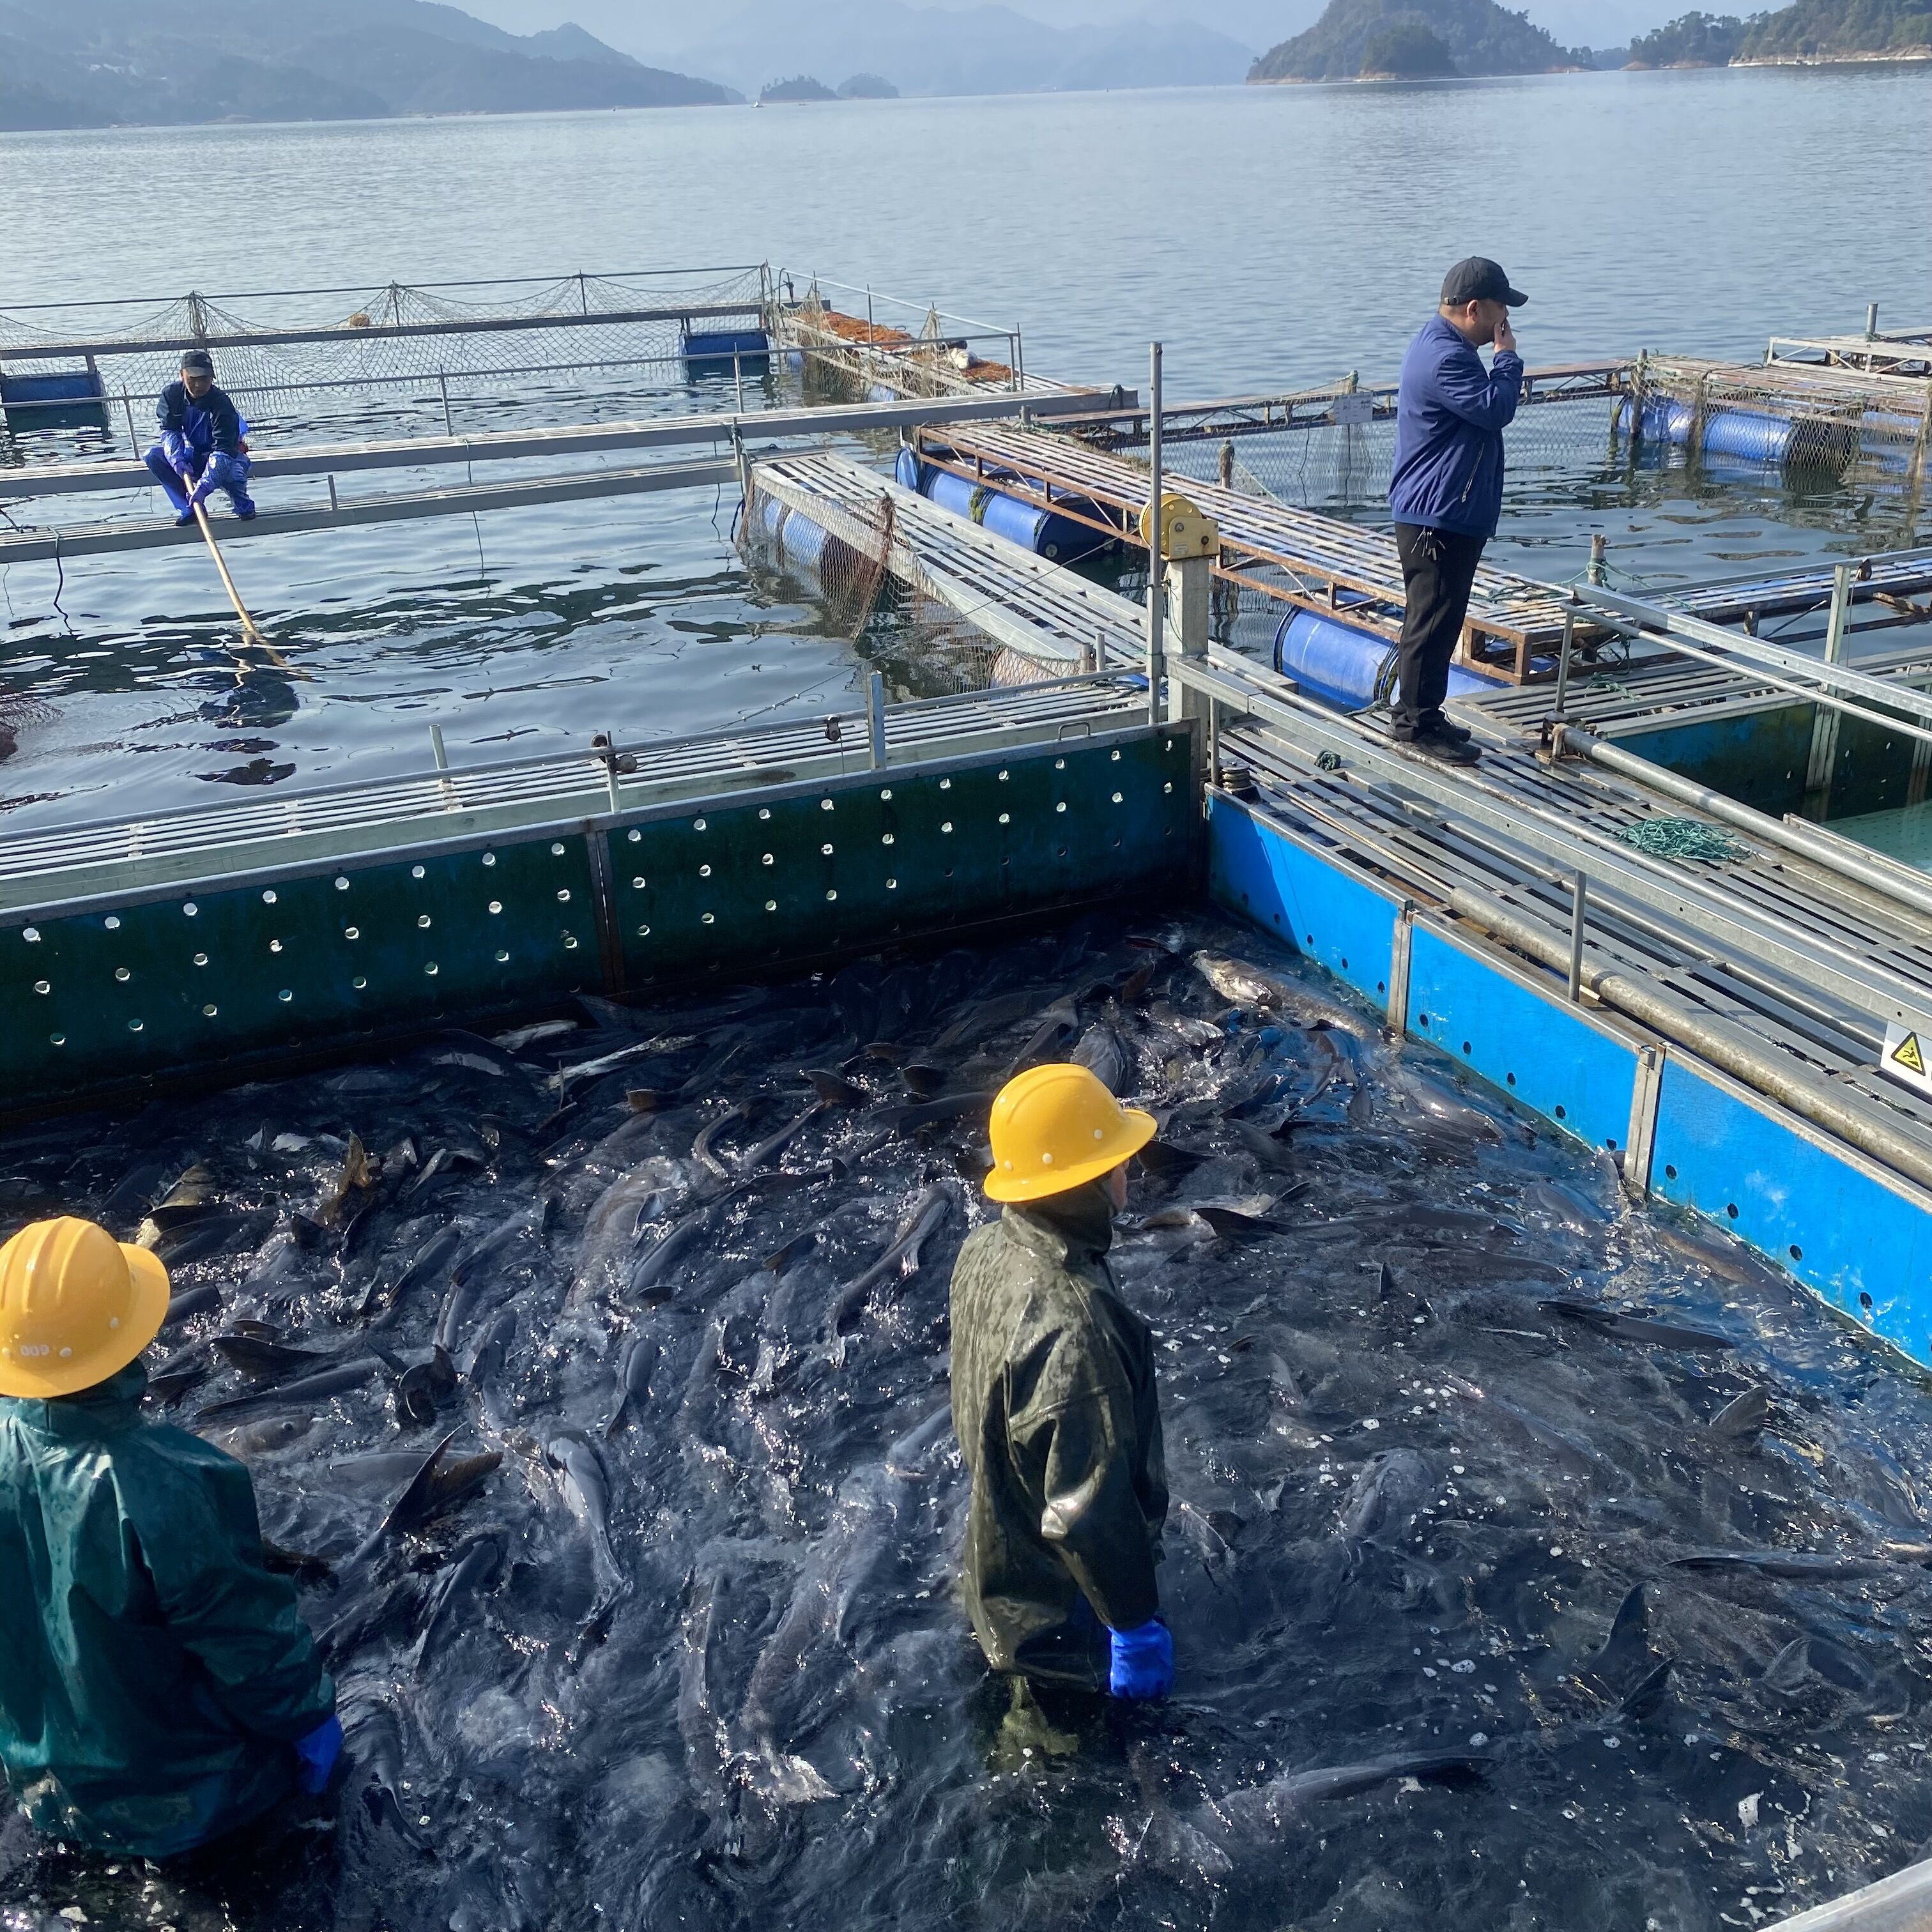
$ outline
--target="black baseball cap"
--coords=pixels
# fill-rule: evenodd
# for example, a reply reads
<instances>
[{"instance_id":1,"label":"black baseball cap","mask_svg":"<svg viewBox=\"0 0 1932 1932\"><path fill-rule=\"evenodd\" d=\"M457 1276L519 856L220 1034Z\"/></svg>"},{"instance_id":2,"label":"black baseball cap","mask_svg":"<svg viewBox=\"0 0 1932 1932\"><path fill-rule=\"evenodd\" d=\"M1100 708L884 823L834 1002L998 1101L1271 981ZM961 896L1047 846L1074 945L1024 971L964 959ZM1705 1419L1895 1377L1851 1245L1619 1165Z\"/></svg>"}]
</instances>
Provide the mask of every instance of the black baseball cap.
<instances>
[{"instance_id":1,"label":"black baseball cap","mask_svg":"<svg viewBox=\"0 0 1932 1932\"><path fill-rule=\"evenodd\" d=\"M214 372L212 358L206 350L196 348L191 348L182 351L178 366L184 370L192 370L211 374Z\"/></svg>"},{"instance_id":2,"label":"black baseball cap","mask_svg":"<svg viewBox=\"0 0 1932 1932\"><path fill-rule=\"evenodd\" d=\"M1522 306L1528 298L1510 285L1508 275L1500 265L1489 258L1471 257L1458 262L1447 273L1442 286L1441 303L1458 308L1473 300L1490 300L1503 302L1512 308Z\"/></svg>"}]
</instances>

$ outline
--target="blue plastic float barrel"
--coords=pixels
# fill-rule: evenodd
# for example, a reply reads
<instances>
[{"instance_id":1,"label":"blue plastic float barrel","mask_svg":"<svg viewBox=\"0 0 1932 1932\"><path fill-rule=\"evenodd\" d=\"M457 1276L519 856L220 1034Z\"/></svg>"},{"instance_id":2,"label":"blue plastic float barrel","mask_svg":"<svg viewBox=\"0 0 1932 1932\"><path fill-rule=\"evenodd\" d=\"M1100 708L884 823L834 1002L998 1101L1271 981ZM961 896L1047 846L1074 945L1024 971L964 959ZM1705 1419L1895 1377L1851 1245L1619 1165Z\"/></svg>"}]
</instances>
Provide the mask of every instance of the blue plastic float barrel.
<instances>
[{"instance_id":1,"label":"blue plastic float barrel","mask_svg":"<svg viewBox=\"0 0 1932 1932\"><path fill-rule=\"evenodd\" d=\"M777 538L782 553L790 563L815 573L822 572L828 549L835 542L823 527L798 512L790 512L777 498L765 497L762 512L765 530Z\"/></svg>"},{"instance_id":2,"label":"blue plastic float barrel","mask_svg":"<svg viewBox=\"0 0 1932 1932\"><path fill-rule=\"evenodd\" d=\"M86 428L105 425L103 381L97 369L90 369L25 374L0 372L0 409L4 409L9 428L22 432L40 429Z\"/></svg>"},{"instance_id":3,"label":"blue plastic float barrel","mask_svg":"<svg viewBox=\"0 0 1932 1932\"><path fill-rule=\"evenodd\" d=\"M919 492L942 508L981 525L990 532L1050 560L1070 563L1097 554L1112 541L1106 536L1070 518L920 461L910 446L902 446L896 464L896 478L904 487Z\"/></svg>"},{"instance_id":4,"label":"blue plastic float barrel","mask_svg":"<svg viewBox=\"0 0 1932 1932\"><path fill-rule=\"evenodd\" d=\"M732 331L686 332L682 338L684 357L694 371L711 374L730 371L734 366L746 370L755 364L762 370L769 358L770 344L766 331L761 328Z\"/></svg>"},{"instance_id":5,"label":"blue plastic float barrel","mask_svg":"<svg viewBox=\"0 0 1932 1932\"><path fill-rule=\"evenodd\" d=\"M1704 456L1768 466L1843 467L1854 448L1855 432L1846 424L1825 417L1790 418L1764 410L1726 406L1708 409L1704 416L1699 448ZM1690 405L1674 398L1654 396L1644 402L1641 420L1642 440L1687 448L1692 442L1696 414ZM1638 419L1634 400L1627 398L1618 407L1616 422L1619 432L1628 436Z\"/></svg>"},{"instance_id":6,"label":"blue plastic float barrel","mask_svg":"<svg viewBox=\"0 0 1932 1932\"><path fill-rule=\"evenodd\" d=\"M1374 703L1378 676L1394 646L1390 638L1306 609L1296 608L1282 620L1276 633L1274 655L1276 670L1294 680L1304 694L1344 709L1360 709ZM1450 698L1494 692L1496 682L1453 664L1449 668L1448 694Z\"/></svg>"}]
</instances>

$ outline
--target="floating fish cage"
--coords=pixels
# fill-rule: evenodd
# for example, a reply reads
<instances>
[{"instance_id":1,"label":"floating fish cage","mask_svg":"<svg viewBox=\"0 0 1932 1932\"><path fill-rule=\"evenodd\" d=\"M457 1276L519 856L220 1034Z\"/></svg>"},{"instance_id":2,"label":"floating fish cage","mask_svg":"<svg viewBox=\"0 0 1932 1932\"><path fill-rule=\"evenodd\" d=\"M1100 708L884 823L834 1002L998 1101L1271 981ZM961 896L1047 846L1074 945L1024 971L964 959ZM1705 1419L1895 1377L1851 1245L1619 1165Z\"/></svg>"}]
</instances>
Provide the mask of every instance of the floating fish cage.
<instances>
[{"instance_id":1,"label":"floating fish cage","mask_svg":"<svg viewBox=\"0 0 1932 1932\"><path fill-rule=\"evenodd\" d=\"M254 1067L339 1053L448 1024L538 1012L585 991L620 998L718 976L770 972L1126 895L1185 890L1197 823L1194 734L1148 721L1144 695L1106 678L886 708L794 726L611 750L602 756L460 770L304 795L271 805L55 830L11 841L0 868L0 995L13 1019L0 1042L8 1111L16 1116L182 1080L232 1080Z\"/></svg>"}]
</instances>

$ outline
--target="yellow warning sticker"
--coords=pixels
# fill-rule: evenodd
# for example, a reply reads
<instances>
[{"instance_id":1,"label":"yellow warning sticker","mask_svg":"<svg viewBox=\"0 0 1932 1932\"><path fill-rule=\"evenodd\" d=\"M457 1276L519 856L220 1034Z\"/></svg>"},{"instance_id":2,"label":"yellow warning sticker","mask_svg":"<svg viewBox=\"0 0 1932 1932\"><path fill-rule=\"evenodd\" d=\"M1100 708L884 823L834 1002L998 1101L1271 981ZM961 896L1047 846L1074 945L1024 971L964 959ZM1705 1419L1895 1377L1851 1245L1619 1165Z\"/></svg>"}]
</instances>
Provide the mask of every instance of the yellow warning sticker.
<instances>
[{"instance_id":1,"label":"yellow warning sticker","mask_svg":"<svg viewBox=\"0 0 1932 1932\"><path fill-rule=\"evenodd\" d=\"M1932 1061L1928 1061L1928 1052L1932 1052L1932 1029L1911 1028L1897 1021L1888 1023L1880 1061L1880 1070L1894 1080L1932 1096Z\"/></svg>"}]
</instances>

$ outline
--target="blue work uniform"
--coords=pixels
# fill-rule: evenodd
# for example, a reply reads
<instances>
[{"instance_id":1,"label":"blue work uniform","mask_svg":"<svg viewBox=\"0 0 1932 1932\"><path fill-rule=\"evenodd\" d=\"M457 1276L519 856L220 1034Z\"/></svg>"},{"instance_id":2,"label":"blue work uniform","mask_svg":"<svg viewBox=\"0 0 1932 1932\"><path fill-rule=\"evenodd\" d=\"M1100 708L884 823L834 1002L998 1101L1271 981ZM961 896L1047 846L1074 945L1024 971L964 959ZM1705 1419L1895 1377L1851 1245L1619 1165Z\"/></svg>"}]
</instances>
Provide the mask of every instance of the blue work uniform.
<instances>
[{"instance_id":1,"label":"blue work uniform","mask_svg":"<svg viewBox=\"0 0 1932 1932\"><path fill-rule=\"evenodd\" d=\"M198 400L189 396L184 384L178 380L164 388L156 409L162 440L146 452L146 463L183 523L193 520L193 503L202 502L216 489L226 490L236 516L244 520L256 515L256 506L246 490L251 467L243 445L248 427L230 398L218 385ZM182 487L184 474L192 485L192 495Z\"/></svg>"}]
</instances>

